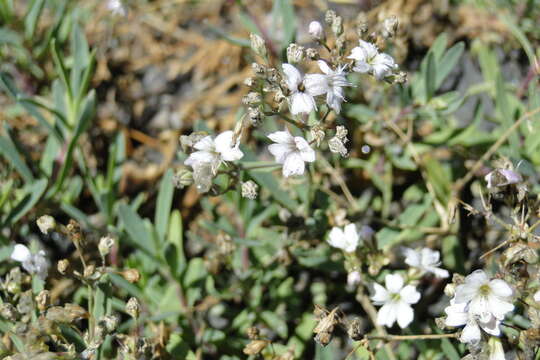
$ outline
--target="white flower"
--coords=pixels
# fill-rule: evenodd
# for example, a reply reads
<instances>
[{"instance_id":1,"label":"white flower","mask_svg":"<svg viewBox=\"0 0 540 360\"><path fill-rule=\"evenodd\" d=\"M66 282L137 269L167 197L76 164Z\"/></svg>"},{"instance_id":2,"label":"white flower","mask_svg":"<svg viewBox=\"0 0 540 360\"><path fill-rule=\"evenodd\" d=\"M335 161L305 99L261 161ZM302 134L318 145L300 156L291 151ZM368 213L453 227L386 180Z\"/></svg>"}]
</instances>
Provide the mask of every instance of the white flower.
<instances>
[{"instance_id":1,"label":"white flower","mask_svg":"<svg viewBox=\"0 0 540 360\"><path fill-rule=\"evenodd\" d=\"M510 302L513 294L513 289L504 280L498 279L490 280L483 270L476 270L465 278L465 283L456 287L455 295L454 299L456 304L467 304L467 309L471 316L477 315L482 323L490 322L492 316L498 320L503 320L506 314L514 309L514 305Z\"/></svg>"},{"instance_id":2,"label":"white flower","mask_svg":"<svg viewBox=\"0 0 540 360\"><path fill-rule=\"evenodd\" d=\"M304 83L302 74L293 65L285 63L282 66L287 86L291 93L289 99L290 110L293 115L304 113L309 114L312 110L316 109L316 104L310 88Z\"/></svg>"},{"instance_id":3,"label":"white flower","mask_svg":"<svg viewBox=\"0 0 540 360\"><path fill-rule=\"evenodd\" d=\"M284 165L282 171L284 176L287 177L294 175L303 175L305 168L304 162L315 162L315 152L304 138L298 136L293 137L287 129L284 131L279 131L269 134L268 137L276 144L271 144L268 149L272 155L276 158L276 162Z\"/></svg>"},{"instance_id":4,"label":"white flower","mask_svg":"<svg viewBox=\"0 0 540 360\"><path fill-rule=\"evenodd\" d=\"M122 3L121 0L108 0L107 3L107 9L113 13L115 15L126 16L127 12Z\"/></svg>"},{"instance_id":5,"label":"white flower","mask_svg":"<svg viewBox=\"0 0 540 360\"><path fill-rule=\"evenodd\" d=\"M450 300L450 305L444 309L447 316L445 323L447 326L460 327L465 325L460 338L460 341L464 343L474 344L479 342L481 338L481 333L480 328L491 335L498 336L501 334L499 325L502 322L491 315L486 321L482 321L478 316L470 313L466 303L456 303L455 298Z\"/></svg>"},{"instance_id":6,"label":"white flower","mask_svg":"<svg viewBox=\"0 0 540 360\"><path fill-rule=\"evenodd\" d=\"M401 328L407 327L413 320L414 316L414 312L411 306L419 301L421 295L412 284L404 286L404 281L400 274L390 274L385 276L385 282L386 288L376 283L373 284L375 293L371 298L375 305L384 305L378 310L377 323L388 327L392 327L396 319L398 324Z\"/></svg>"},{"instance_id":7,"label":"white flower","mask_svg":"<svg viewBox=\"0 0 540 360\"><path fill-rule=\"evenodd\" d=\"M540 290L538 290L534 295L533 297L536 302L540 302Z\"/></svg>"},{"instance_id":8,"label":"white flower","mask_svg":"<svg viewBox=\"0 0 540 360\"><path fill-rule=\"evenodd\" d=\"M331 246L338 248L346 252L351 253L355 251L358 245L359 241L359 237L356 226L355 224L348 224L342 229L338 227L333 227L329 234L327 241Z\"/></svg>"},{"instance_id":9,"label":"white flower","mask_svg":"<svg viewBox=\"0 0 540 360\"><path fill-rule=\"evenodd\" d=\"M384 79L387 75L391 74L393 70L397 69L397 64L395 64L394 60L390 55L383 53L379 53L376 45L359 39L360 46L353 48L351 54L348 58L355 60L355 65L353 69L355 72L364 73L371 73L378 79Z\"/></svg>"},{"instance_id":10,"label":"white flower","mask_svg":"<svg viewBox=\"0 0 540 360\"><path fill-rule=\"evenodd\" d=\"M24 245L20 244L16 244L11 255L11 259L16 261L21 262L23 268L30 273L38 275L40 278L44 279L46 278L49 266L49 263L45 257L46 253L42 250L38 251L36 254L32 254L28 248Z\"/></svg>"},{"instance_id":11,"label":"white flower","mask_svg":"<svg viewBox=\"0 0 540 360\"><path fill-rule=\"evenodd\" d=\"M523 180L522 176L518 173L514 171L506 169L497 169L492 171L485 176L485 180L487 183L487 188L501 187L522 182Z\"/></svg>"},{"instance_id":12,"label":"white flower","mask_svg":"<svg viewBox=\"0 0 540 360\"><path fill-rule=\"evenodd\" d=\"M344 71L344 67L340 67L336 70L332 70L325 61L319 59L318 63L319 67L324 74L307 74L304 81L306 89L310 89L310 93L314 96L326 94L326 102L336 113L340 113L341 108L341 104L345 99L343 93L343 87L352 85L346 80L346 74Z\"/></svg>"},{"instance_id":13,"label":"white flower","mask_svg":"<svg viewBox=\"0 0 540 360\"><path fill-rule=\"evenodd\" d=\"M323 39L325 37L324 30L320 22L316 21L312 21L309 25L309 29L308 31L309 33L314 39L319 40Z\"/></svg>"},{"instance_id":14,"label":"white flower","mask_svg":"<svg viewBox=\"0 0 540 360\"><path fill-rule=\"evenodd\" d=\"M243 157L243 153L239 148L239 141L233 143L234 131L225 131L220 134L214 139L210 136L206 136L192 146L198 151L193 152L185 161L184 164L190 166L195 169L198 165L207 164L211 164L212 172L215 174L220 164L224 161L233 161L241 159Z\"/></svg>"},{"instance_id":15,"label":"white flower","mask_svg":"<svg viewBox=\"0 0 540 360\"><path fill-rule=\"evenodd\" d=\"M443 278L447 278L449 275L448 271L437 267L441 264L440 259L440 254L438 251L432 250L428 248L423 248L420 250L415 250L408 248L404 248L403 250L405 257L405 263L412 267L417 268L425 272L433 273L436 277Z\"/></svg>"}]
</instances>

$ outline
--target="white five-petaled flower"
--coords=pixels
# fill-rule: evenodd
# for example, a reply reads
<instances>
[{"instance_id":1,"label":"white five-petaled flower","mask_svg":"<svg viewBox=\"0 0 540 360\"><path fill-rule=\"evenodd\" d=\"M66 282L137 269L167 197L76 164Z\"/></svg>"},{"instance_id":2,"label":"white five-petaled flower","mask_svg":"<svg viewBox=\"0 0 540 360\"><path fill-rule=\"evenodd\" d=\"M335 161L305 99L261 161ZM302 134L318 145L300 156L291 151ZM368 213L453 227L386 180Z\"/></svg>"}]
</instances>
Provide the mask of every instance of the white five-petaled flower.
<instances>
[{"instance_id":1,"label":"white five-petaled flower","mask_svg":"<svg viewBox=\"0 0 540 360\"><path fill-rule=\"evenodd\" d=\"M514 309L514 305L511 302L513 293L513 289L503 279L496 279L490 280L483 270L476 270L465 278L465 284L457 285L454 298L456 304L467 304L467 309L470 315L477 316L481 322L489 322L492 316L498 320L503 320L506 314Z\"/></svg>"},{"instance_id":2,"label":"white five-petaled flower","mask_svg":"<svg viewBox=\"0 0 540 360\"><path fill-rule=\"evenodd\" d=\"M351 253L355 251L358 245L360 239L358 234L357 229L355 224L348 224L342 229L338 227L333 227L330 232L328 236L327 242L332 246L340 249L346 252Z\"/></svg>"},{"instance_id":3,"label":"white five-petaled flower","mask_svg":"<svg viewBox=\"0 0 540 360\"><path fill-rule=\"evenodd\" d=\"M16 244L11 255L11 259L16 261L21 262L23 268L30 273L38 276L42 279L46 278L49 266L49 263L45 257L45 251L41 250L34 254L24 245L20 244Z\"/></svg>"},{"instance_id":4,"label":"white five-petaled flower","mask_svg":"<svg viewBox=\"0 0 540 360\"><path fill-rule=\"evenodd\" d=\"M448 271L438 267L441 264L440 259L440 254L438 251L432 250L428 248L423 248L418 250L414 250L409 248L404 248L403 252L405 256L405 263L412 267L417 268L425 272L433 273L436 277L443 278L447 278L449 275Z\"/></svg>"},{"instance_id":5,"label":"white five-petaled flower","mask_svg":"<svg viewBox=\"0 0 540 360\"><path fill-rule=\"evenodd\" d=\"M371 73L379 80L384 78L392 73L397 67L397 65L392 57L385 53L380 53L374 44L359 39L360 46L356 47L351 50L351 55L347 58L355 60L355 65L352 69L356 72L363 73Z\"/></svg>"},{"instance_id":6,"label":"white five-petaled flower","mask_svg":"<svg viewBox=\"0 0 540 360\"><path fill-rule=\"evenodd\" d=\"M414 312L411 305L417 303L421 296L413 285L408 285L404 286L404 281L401 275L397 274L388 274L385 278L385 282L386 288L376 283L373 284L375 293L371 298L375 305L382 305L378 312L377 323L391 328L396 321L401 328L407 327L413 320L414 316Z\"/></svg>"},{"instance_id":7,"label":"white five-petaled flower","mask_svg":"<svg viewBox=\"0 0 540 360\"><path fill-rule=\"evenodd\" d=\"M198 151L193 152L185 161L184 164L190 166L194 169L200 165L205 164L210 164L214 175L222 161L233 161L241 159L243 157L243 153L239 148L239 140L233 141L234 135L233 131L225 131L220 134L214 139L210 136L206 136L192 146Z\"/></svg>"},{"instance_id":8,"label":"white five-petaled flower","mask_svg":"<svg viewBox=\"0 0 540 360\"><path fill-rule=\"evenodd\" d=\"M352 85L346 80L346 74L344 71L344 67L339 67L335 70L332 70L325 61L319 59L318 63L319 67L324 74L310 74L306 75L304 82L307 89L310 89L310 93L314 96L326 94L326 102L330 108L332 108L336 113L340 113L341 107L341 103L345 101L343 87Z\"/></svg>"},{"instance_id":9,"label":"white five-petaled flower","mask_svg":"<svg viewBox=\"0 0 540 360\"><path fill-rule=\"evenodd\" d=\"M291 113L295 115L302 113L309 114L312 110L316 109L316 105L314 97L315 95L312 91L312 86L318 86L318 84L312 82L308 84L298 69L291 64L285 63L282 67L285 77L285 81L290 92L290 95L288 99Z\"/></svg>"},{"instance_id":10,"label":"white five-petaled flower","mask_svg":"<svg viewBox=\"0 0 540 360\"><path fill-rule=\"evenodd\" d=\"M451 299L449 306L444 309L447 316L445 323L448 326L458 327L465 326L462 332L460 339L461 342L473 344L479 342L481 338L481 333L480 328L490 335L499 336L500 334L500 330L499 326L501 321L492 316L483 321L477 316L470 313L466 303L456 303L455 299Z\"/></svg>"},{"instance_id":11,"label":"white five-petaled flower","mask_svg":"<svg viewBox=\"0 0 540 360\"><path fill-rule=\"evenodd\" d=\"M294 175L302 175L305 170L305 166L304 162L315 162L315 152L304 138L297 136L293 137L287 129L284 131L279 131L269 134L268 137L276 144L271 144L268 149L272 155L276 158L276 162L283 164L282 172L285 177L288 177Z\"/></svg>"}]
</instances>

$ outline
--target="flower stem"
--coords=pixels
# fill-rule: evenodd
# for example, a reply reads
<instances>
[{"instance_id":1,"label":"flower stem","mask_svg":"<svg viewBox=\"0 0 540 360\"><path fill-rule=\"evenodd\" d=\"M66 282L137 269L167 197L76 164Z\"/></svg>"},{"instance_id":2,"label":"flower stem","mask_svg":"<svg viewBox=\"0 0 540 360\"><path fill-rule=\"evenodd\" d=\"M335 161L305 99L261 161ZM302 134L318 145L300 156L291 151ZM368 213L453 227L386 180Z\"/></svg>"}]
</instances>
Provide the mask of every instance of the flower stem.
<instances>
[{"instance_id":1,"label":"flower stem","mask_svg":"<svg viewBox=\"0 0 540 360\"><path fill-rule=\"evenodd\" d=\"M366 335L365 338L369 340L381 340L389 342L395 341L412 340L430 340L434 339L453 338L457 338L459 335L459 333L452 333L448 334L430 334L408 335Z\"/></svg>"}]
</instances>

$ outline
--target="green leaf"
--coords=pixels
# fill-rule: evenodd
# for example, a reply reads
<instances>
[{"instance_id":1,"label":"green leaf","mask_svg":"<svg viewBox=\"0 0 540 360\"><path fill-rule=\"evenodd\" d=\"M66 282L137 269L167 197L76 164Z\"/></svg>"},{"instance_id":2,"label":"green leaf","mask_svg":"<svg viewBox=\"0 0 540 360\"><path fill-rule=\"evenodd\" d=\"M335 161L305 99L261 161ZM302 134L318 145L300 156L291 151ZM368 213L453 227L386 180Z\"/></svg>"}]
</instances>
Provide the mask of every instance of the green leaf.
<instances>
[{"instance_id":1,"label":"green leaf","mask_svg":"<svg viewBox=\"0 0 540 360\"><path fill-rule=\"evenodd\" d=\"M436 89L436 77L437 79L435 56L432 51L428 52L424 79L425 81L425 93L426 101L430 100L434 94Z\"/></svg>"},{"instance_id":2,"label":"green leaf","mask_svg":"<svg viewBox=\"0 0 540 360\"><path fill-rule=\"evenodd\" d=\"M0 136L0 154L6 158L19 173L23 178L26 183L30 183L34 181L32 173L20 155L15 145L9 137Z\"/></svg>"},{"instance_id":3,"label":"green leaf","mask_svg":"<svg viewBox=\"0 0 540 360\"><path fill-rule=\"evenodd\" d=\"M206 267L202 258L193 258L189 261L183 280L183 284L187 289L196 283L203 280L207 275Z\"/></svg>"},{"instance_id":4,"label":"green leaf","mask_svg":"<svg viewBox=\"0 0 540 360\"><path fill-rule=\"evenodd\" d=\"M275 0L272 12L273 26L273 35L279 32L283 34L283 36L281 44L281 48L284 49L294 40L296 32L296 17L294 12L294 8L291 0Z\"/></svg>"},{"instance_id":5,"label":"green leaf","mask_svg":"<svg viewBox=\"0 0 540 360\"><path fill-rule=\"evenodd\" d=\"M501 74L499 74L496 79L496 106L498 110L501 117L501 122L504 126L505 130L508 131L512 126L514 122L514 114L511 102L505 88L505 84ZM520 145L519 136L517 131L513 131L510 135L508 139L512 153L515 158L519 158Z\"/></svg>"},{"instance_id":6,"label":"green leaf","mask_svg":"<svg viewBox=\"0 0 540 360\"><path fill-rule=\"evenodd\" d=\"M73 100L73 90L69 80L68 72L62 57L59 54L57 46L56 39L53 39L51 43L51 49L53 61L55 65L58 74L67 92L68 97L70 104Z\"/></svg>"},{"instance_id":7,"label":"green leaf","mask_svg":"<svg viewBox=\"0 0 540 360\"><path fill-rule=\"evenodd\" d=\"M173 262L174 264L174 270L176 270L177 274L181 273L184 269L186 265L186 260L183 247L183 227L181 215L178 210L174 210L170 215L169 228L167 240L175 249ZM166 257L168 254L166 252Z\"/></svg>"},{"instance_id":8,"label":"green leaf","mask_svg":"<svg viewBox=\"0 0 540 360\"><path fill-rule=\"evenodd\" d=\"M156 230L158 234L160 241L164 241L167 231L169 219L172 203L174 191L173 180L172 182L173 174L173 169L168 169L162 178L159 190L158 195L155 212L155 217L154 221Z\"/></svg>"},{"instance_id":9,"label":"green leaf","mask_svg":"<svg viewBox=\"0 0 540 360\"><path fill-rule=\"evenodd\" d=\"M279 185L279 184L273 175L269 173L264 173L260 172L250 171L249 173L252 178L263 188L268 190L270 195L284 206L291 210L295 210L299 206L297 202L290 197L287 192L283 191Z\"/></svg>"},{"instance_id":10,"label":"green leaf","mask_svg":"<svg viewBox=\"0 0 540 360\"><path fill-rule=\"evenodd\" d=\"M32 39L33 35L34 35L39 18L43 10L45 4L45 0L33 0L30 5L29 10L24 19L25 31L25 38L28 40Z\"/></svg>"},{"instance_id":11,"label":"green leaf","mask_svg":"<svg viewBox=\"0 0 540 360\"><path fill-rule=\"evenodd\" d=\"M28 185L24 189L26 190L26 194L8 214L2 224L2 227L11 225L15 223L34 207L39 200L43 194L47 186L47 179L40 179Z\"/></svg>"},{"instance_id":12,"label":"green leaf","mask_svg":"<svg viewBox=\"0 0 540 360\"><path fill-rule=\"evenodd\" d=\"M267 324L269 328L276 332L278 335L284 339L286 339L288 334L288 328L286 323L283 317L279 315L272 311L265 310L260 313L261 319Z\"/></svg>"},{"instance_id":13,"label":"green leaf","mask_svg":"<svg viewBox=\"0 0 540 360\"><path fill-rule=\"evenodd\" d=\"M445 53L443 57L437 64L437 71L435 84L435 88L438 89L442 84L448 75L453 69L461 57L464 50L464 42L459 42L451 48Z\"/></svg>"},{"instance_id":14,"label":"green leaf","mask_svg":"<svg viewBox=\"0 0 540 360\"><path fill-rule=\"evenodd\" d=\"M119 211L120 218L124 224L125 229L129 236L135 246L149 255L155 257L157 252L155 243L154 243L151 232L148 230L143 221L135 211L129 206L125 204L120 204Z\"/></svg>"},{"instance_id":15,"label":"green leaf","mask_svg":"<svg viewBox=\"0 0 540 360\"><path fill-rule=\"evenodd\" d=\"M459 360L462 358L461 357L458 352L452 344L448 339L441 339L441 348L447 359L452 360Z\"/></svg>"}]
</instances>

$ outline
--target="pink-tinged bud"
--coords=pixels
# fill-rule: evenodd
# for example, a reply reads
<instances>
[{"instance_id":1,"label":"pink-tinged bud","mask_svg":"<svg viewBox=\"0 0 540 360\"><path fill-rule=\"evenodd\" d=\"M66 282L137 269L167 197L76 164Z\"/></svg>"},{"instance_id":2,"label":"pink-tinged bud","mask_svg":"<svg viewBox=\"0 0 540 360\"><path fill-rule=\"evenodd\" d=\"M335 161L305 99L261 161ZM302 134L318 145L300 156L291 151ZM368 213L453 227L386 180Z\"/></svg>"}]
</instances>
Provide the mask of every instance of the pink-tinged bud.
<instances>
[{"instance_id":1,"label":"pink-tinged bud","mask_svg":"<svg viewBox=\"0 0 540 360\"><path fill-rule=\"evenodd\" d=\"M354 287L361 283L361 275L359 271L353 271L349 273L347 279L347 285L350 287Z\"/></svg>"},{"instance_id":2,"label":"pink-tinged bud","mask_svg":"<svg viewBox=\"0 0 540 360\"><path fill-rule=\"evenodd\" d=\"M324 39L325 35L324 30L320 22L316 21L312 21L309 25L309 33L313 38L317 40L321 40Z\"/></svg>"},{"instance_id":3,"label":"pink-tinged bud","mask_svg":"<svg viewBox=\"0 0 540 360\"><path fill-rule=\"evenodd\" d=\"M518 173L514 171L506 169L497 169L492 171L485 176L485 180L488 188L499 187L515 184L519 183L523 181L522 176Z\"/></svg>"}]
</instances>

